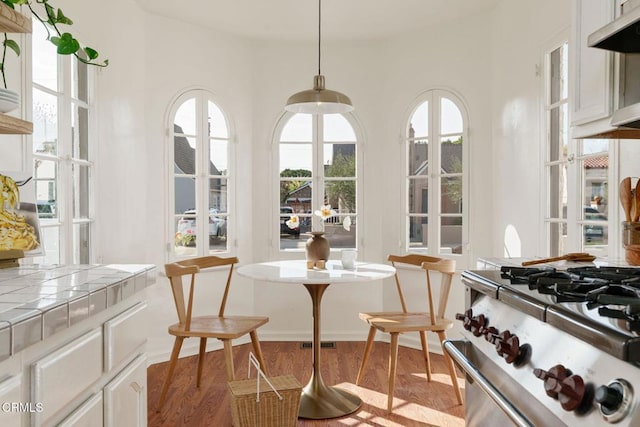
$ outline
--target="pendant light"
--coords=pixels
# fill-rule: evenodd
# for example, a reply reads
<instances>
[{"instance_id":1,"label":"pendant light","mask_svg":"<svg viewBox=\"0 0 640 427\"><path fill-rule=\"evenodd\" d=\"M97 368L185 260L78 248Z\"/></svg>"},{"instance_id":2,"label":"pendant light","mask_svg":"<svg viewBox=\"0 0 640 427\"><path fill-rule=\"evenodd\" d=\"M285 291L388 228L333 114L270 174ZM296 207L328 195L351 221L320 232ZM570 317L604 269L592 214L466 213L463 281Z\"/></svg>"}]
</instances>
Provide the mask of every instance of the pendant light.
<instances>
[{"instance_id":1,"label":"pendant light","mask_svg":"<svg viewBox=\"0 0 640 427\"><path fill-rule=\"evenodd\" d=\"M329 90L325 88L325 81L320 69L321 49L321 0L318 0L319 7L318 16L318 73L314 78L314 88L296 93L289 97L285 106L285 110L296 113L317 114L324 114L343 113L351 111L354 109L348 96L336 91Z\"/></svg>"}]
</instances>

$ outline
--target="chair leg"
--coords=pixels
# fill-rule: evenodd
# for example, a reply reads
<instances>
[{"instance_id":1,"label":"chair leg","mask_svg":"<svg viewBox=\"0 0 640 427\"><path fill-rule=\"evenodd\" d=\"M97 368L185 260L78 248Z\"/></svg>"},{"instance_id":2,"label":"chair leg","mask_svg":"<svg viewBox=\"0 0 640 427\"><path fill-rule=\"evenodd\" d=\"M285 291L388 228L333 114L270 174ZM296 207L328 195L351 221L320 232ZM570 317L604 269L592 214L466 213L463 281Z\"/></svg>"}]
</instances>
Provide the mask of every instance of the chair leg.
<instances>
[{"instance_id":1,"label":"chair leg","mask_svg":"<svg viewBox=\"0 0 640 427\"><path fill-rule=\"evenodd\" d=\"M426 331L419 331L422 348L423 356L425 361L425 365L427 380L429 383L431 380L430 356L429 352L427 338L426 335Z\"/></svg>"},{"instance_id":2,"label":"chair leg","mask_svg":"<svg viewBox=\"0 0 640 427\"><path fill-rule=\"evenodd\" d=\"M395 380L397 363L398 343L398 339L399 333L391 333L390 353L389 358L389 365L388 388L388 396L387 409L389 413L392 412L393 400L395 384Z\"/></svg>"},{"instance_id":3,"label":"chair leg","mask_svg":"<svg viewBox=\"0 0 640 427\"><path fill-rule=\"evenodd\" d=\"M365 347L362 361L358 372L356 381L356 385L359 385L362 379L364 371L365 366L368 360L372 347L376 333L376 328L371 325L369 332L367 340Z\"/></svg>"},{"instance_id":4,"label":"chair leg","mask_svg":"<svg viewBox=\"0 0 640 427\"><path fill-rule=\"evenodd\" d=\"M455 366L453 361L446 351L443 350L444 357L450 374L455 394L459 404L462 405L463 403L462 395L459 386ZM446 334L443 330L437 333L441 343L441 347L443 341L446 340Z\"/></svg>"},{"instance_id":5,"label":"chair leg","mask_svg":"<svg viewBox=\"0 0 640 427\"><path fill-rule=\"evenodd\" d=\"M225 361L227 372L228 381L234 381L234 365L233 360L232 343L230 339L222 339L224 347Z\"/></svg>"},{"instance_id":6,"label":"chair leg","mask_svg":"<svg viewBox=\"0 0 640 427\"><path fill-rule=\"evenodd\" d=\"M254 352L257 359L260 365L260 367L264 374L268 376L266 365L264 361L263 356L261 349L259 340L257 335L257 331L250 331L250 336Z\"/></svg>"},{"instance_id":7,"label":"chair leg","mask_svg":"<svg viewBox=\"0 0 640 427\"><path fill-rule=\"evenodd\" d=\"M171 355L170 362L166 378L163 386L158 404L156 411L160 412L163 406L169 386L171 378L175 369L178 358L184 338L185 337L176 337Z\"/></svg>"},{"instance_id":8,"label":"chair leg","mask_svg":"<svg viewBox=\"0 0 640 427\"><path fill-rule=\"evenodd\" d=\"M200 340L199 355L198 359L197 376L197 382L196 387L200 387L201 377L204 361L205 353L207 338L203 337Z\"/></svg>"}]
</instances>

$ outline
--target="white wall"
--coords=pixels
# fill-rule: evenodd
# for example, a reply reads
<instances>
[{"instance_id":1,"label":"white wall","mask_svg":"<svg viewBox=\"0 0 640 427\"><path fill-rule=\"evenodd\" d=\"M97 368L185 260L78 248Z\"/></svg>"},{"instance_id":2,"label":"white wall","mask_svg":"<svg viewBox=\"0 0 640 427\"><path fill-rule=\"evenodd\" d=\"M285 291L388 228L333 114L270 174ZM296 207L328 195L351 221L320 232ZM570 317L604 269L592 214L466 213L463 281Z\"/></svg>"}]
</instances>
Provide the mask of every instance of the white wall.
<instances>
[{"instance_id":1,"label":"white wall","mask_svg":"<svg viewBox=\"0 0 640 427\"><path fill-rule=\"evenodd\" d=\"M493 229L491 252L496 256L505 256L504 237L509 228L517 234L521 243L519 248L510 248L510 255L529 257L545 253L540 236L540 230L543 177L541 167L543 159L542 106L543 81L541 74L537 76L537 67L542 67L544 44L561 32L569 29L571 22L571 1L544 0L535 2L517 1L504 1L500 3L493 18L491 43L492 47L491 70L492 106L493 173L490 179L495 189L493 200L491 204Z\"/></svg>"},{"instance_id":2,"label":"white wall","mask_svg":"<svg viewBox=\"0 0 640 427\"><path fill-rule=\"evenodd\" d=\"M311 87L317 61L314 43L249 41L144 12L133 0L66 2L60 5L75 21L80 34L112 62L98 77L100 130L98 174L98 254L100 262L154 263L161 269L166 260L163 234L167 232L165 132L166 111L172 99L187 88L202 87L211 90L231 120L238 139L232 145L238 169L233 208L238 214L234 227L238 237L234 250L242 262L263 261L276 256L270 228L274 193L271 144L273 130L288 95ZM515 224L529 253L534 253L540 183L536 163L540 154L538 97L541 87L535 73L541 42L569 24L569 6L548 0L533 3L511 0L502 2L495 14L482 15L381 42L323 42L323 69L328 87L349 94L356 108L355 115L364 132L364 189L361 229L363 239L360 258L383 262L387 253L402 251L398 244L404 220L399 201L403 167L399 142L412 103L423 91L444 87L460 95L468 110L470 155L471 159L469 241L470 262L478 256L501 256L503 230L507 224ZM265 314L272 318L260 334L267 339L310 339L311 303L303 287L254 284L237 276L229 310ZM365 339L366 331L356 312L395 306L391 282L329 288L324 298L323 331L325 339ZM148 290L149 305L148 328L151 359L167 358L172 344L165 327L176 318L166 279L159 277L158 284ZM452 293L450 314L464 310L463 290L458 284ZM548 15L560 7L559 19Z\"/></svg>"}]
</instances>

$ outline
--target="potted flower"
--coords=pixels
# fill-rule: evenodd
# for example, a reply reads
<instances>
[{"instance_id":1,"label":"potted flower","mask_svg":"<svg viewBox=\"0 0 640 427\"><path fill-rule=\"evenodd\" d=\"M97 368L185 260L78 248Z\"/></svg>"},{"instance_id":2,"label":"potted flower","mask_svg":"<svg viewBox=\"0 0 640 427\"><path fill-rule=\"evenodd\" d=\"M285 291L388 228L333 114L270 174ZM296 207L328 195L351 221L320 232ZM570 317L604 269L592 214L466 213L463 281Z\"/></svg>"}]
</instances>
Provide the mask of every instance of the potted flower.
<instances>
[{"instance_id":1,"label":"potted flower","mask_svg":"<svg viewBox=\"0 0 640 427\"><path fill-rule=\"evenodd\" d=\"M50 0L0 0L4 4L13 9L18 5L23 5L27 7L35 18L42 24L47 32L47 38L56 48L58 55L74 55L81 63L102 67L108 66L108 60L98 61L99 54L95 49L88 47L81 47L80 42L69 32L61 31L60 26L65 25L69 26L73 24L72 20L64 14L62 10L51 5ZM19 94L13 91L8 90L5 73L5 65L7 50L12 50L18 57L21 52L18 43L14 40L9 38L8 34L4 33L2 44L2 57L0 63L0 72L4 89L0 89L0 111L4 112L11 111L19 106Z\"/></svg>"}]
</instances>

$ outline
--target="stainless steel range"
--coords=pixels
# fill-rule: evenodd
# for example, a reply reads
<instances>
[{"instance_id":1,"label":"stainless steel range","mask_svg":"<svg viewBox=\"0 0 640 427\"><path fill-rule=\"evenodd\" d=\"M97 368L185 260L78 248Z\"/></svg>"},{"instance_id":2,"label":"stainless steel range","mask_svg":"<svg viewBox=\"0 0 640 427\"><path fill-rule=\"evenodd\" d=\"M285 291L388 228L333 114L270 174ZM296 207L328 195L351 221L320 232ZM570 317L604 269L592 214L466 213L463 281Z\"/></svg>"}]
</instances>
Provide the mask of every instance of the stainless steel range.
<instances>
[{"instance_id":1,"label":"stainless steel range","mask_svg":"<svg viewBox=\"0 0 640 427\"><path fill-rule=\"evenodd\" d=\"M501 426L509 424L527 426L640 426L640 294L640 269L608 267L581 267L558 270L551 268L503 267L499 270L464 271L462 280L466 287L466 312L456 316L464 325L464 340L445 342L445 350L467 374L466 399L466 426Z\"/></svg>"}]
</instances>

